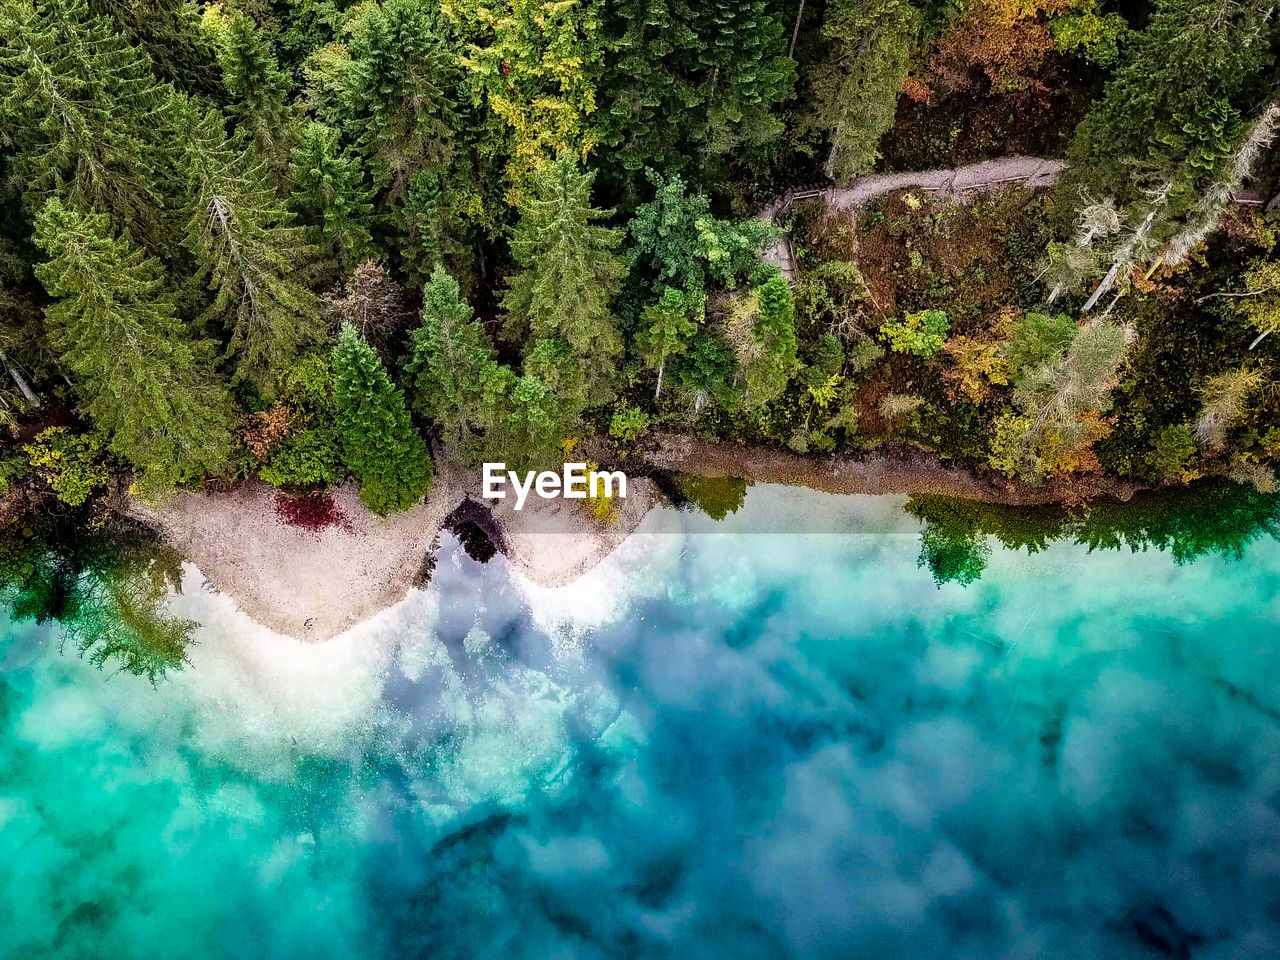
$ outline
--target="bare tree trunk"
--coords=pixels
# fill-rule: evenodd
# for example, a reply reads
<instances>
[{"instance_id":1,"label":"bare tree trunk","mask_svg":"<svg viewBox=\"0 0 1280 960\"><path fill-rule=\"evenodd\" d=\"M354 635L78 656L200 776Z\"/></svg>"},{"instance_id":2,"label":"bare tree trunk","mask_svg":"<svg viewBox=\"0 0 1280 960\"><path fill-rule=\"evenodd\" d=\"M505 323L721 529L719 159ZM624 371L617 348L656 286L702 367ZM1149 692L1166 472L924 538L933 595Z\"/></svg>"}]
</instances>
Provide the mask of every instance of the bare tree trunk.
<instances>
[{"instance_id":1,"label":"bare tree trunk","mask_svg":"<svg viewBox=\"0 0 1280 960\"><path fill-rule=\"evenodd\" d=\"M41 408L41 403L38 397L32 390L19 371L11 364L5 351L0 350L0 361L28 402L34 408Z\"/></svg>"},{"instance_id":2,"label":"bare tree trunk","mask_svg":"<svg viewBox=\"0 0 1280 960\"><path fill-rule=\"evenodd\" d=\"M794 50L797 42L800 26L805 4L805 0L800 0L799 8L795 22L792 37L788 54L789 58L794 59Z\"/></svg>"},{"instance_id":3,"label":"bare tree trunk","mask_svg":"<svg viewBox=\"0 0 1280 960\"><path fill-rule=\"evenodd\" d=\"M1248 349L1251 351L1254 349L1273 331L1269 329L1261 332L1251 343Z\"/></svg>"},{"instance_id":4,"label":"bare tree trunk","mask_svg":"<svg viewBox=\"0 0 1280 960\"><path fill-rule=\"evenodd\" d=\"M665 355L658 366L658 377L655 395L655 400L659 398L662 390L665 364Z\"/></svg>"}]
</instances>

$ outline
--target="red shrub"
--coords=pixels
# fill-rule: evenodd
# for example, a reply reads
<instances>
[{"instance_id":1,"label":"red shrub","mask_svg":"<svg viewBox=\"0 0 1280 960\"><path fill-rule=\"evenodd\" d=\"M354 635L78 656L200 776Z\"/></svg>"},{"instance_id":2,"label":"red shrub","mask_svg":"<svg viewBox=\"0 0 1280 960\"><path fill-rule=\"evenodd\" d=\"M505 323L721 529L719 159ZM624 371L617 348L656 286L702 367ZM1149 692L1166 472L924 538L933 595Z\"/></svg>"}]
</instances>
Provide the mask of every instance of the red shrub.
<instances>
[{"instance_id":1,"label":"red shrub","mask_svg":"<svg viewBox=\"0 0 1280 960\"><path fill-rule=\"evenodd\" d=\"M282 493L277 493L275 503L276 514L288 524L310 530L320 530L332 526L346 527L348 523L347 519L338 508L328 492L313 492L300 496L292 496Z\"/></svg>"}]
</instances>

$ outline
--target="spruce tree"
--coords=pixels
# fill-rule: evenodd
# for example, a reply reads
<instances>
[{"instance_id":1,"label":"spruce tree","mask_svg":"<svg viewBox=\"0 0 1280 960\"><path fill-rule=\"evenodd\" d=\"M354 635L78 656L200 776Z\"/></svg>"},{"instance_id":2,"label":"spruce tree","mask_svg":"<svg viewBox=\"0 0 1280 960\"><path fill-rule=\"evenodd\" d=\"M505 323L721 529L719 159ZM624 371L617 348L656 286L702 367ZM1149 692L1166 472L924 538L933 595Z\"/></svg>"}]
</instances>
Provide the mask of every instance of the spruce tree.
<instances>
[{"instance_id":1,"label":"spruce tree","mask_svg":"<svg viewBox=\"0 0 1280 960\"><path fill-rule=\"evenodd\" d=\"M370 509L380 514L410 508L425 495L433 478L433 467L425 444L412 425L402 392L393 385L376 353L349 324L344 326L333 355L338 427L343 458L360 488L360 498Z\"/></svg>"},{"instance_id":2,"label":"spruce tree","mask_svg":"<svg viewBox=\"0 0 1280 960\"><path fill-rule=\"evenodd\" d=\"M197 6L187 0L88 0L89 9L94 13L110 18L129 42L146 53L160 79L190 94L200 94L220 100L225 94L215 48L201 26L201 18Z\"/></svg>"},{"instance_id":3,"label":"spruce tree","mask_svg":"<svg viewBox=\"0 0 1280 960\"><path fill-rule=\"evenodd\" d=\"M482 326L462 297L457 282L442 268L437 266L424 290L422 323L411 335L405 369L412 406L422 416L440 427L447 453L469 456L474 453L475 440L490 420L491 403L486 396L486 386L496 362L493 348Z\"/></svg>"},{"instance_id":4,"label":"spruce tree","mask_svg":"<svg viewBox=\"0 0 1280 960\"><path fill-rule=\"evenodd\" d=\"M317 249L332 272L349 273L357 263L370 257L373 252L372 238L368 227L373 211L373 191L367 184L359 161L342 150L336 130L319 123L311 123L306 127L292 156L290 205L307 225L307 240Z\"/></svg>"},{"instance_id":5,"label":"spruce tree","mask_svg":"<svg viewBox=\"0 0 1280 960\"><path fill-rule=\"evenodd\" d=\"M1252 112L1251 100L1272 61L1272 5L1261 0L1159 0L1146 29L1131 40L1123 64L1079 127L1068 155L1069 169L1059 189L1074 210L1082 197L1115 197L1122 205L1143 199L1152 191L1164 191L1165 219L1192 204L1203 187L1220 176L1243 125L1242 112Z\"/></svg>"},{"instance_id":6,"label":"spruce tree","mask_svg":"<svg viewBox=\"0 0 1280 960\"><path fill-rule=\"evenodd\" d=\"M206 16L215 39L225 87L232 99L230 111L237 120L240 129L249 133L263 153L278 170L284 167L293 141L292 114L288 101L291 84L288 74L279 68L269 43L252 20L237 8L215 8L220 12L211 18Z\"/></svg>"},{"instance_id":7,"label":"spruce tree","mask_svg":"<svg viewBox=\"0 0 1280 960\"><path fill-rule=\"evenodd\" d=\"M614 148L622 169L635 172L649 165L664 171L705 167L709 162L773 140L782 132L782 123L771 114L774 107L789 96L794 82L794 66L787 56L782 25L766 0L622 0L611 12L605 28L611 50L599 88L604 142Z\"/></svg>"},{"instance_id":8,"label":"spruce tree","mask_svg":"<svg viewBox=\"0 0 1280 960\"><path fill-rule=\"evenodd\" d=\"M161 163L155 134L170 92L157 81L145 57L111 30L109 20L92 16L83 0L3 0L0 4L0 125L13 153L9 174L24 187L24 198L33 216L50 196L57 195L73 206L109 213L116 224L138 238L157 243L161 235L159 181Z\"/></svg>"},{"instance_id":9,"label":"spruce tree","mask_svg":"<svg viewBox=\"0 0 1280 960\"><path fill-rule=\"evenodd\" d=\"M161 265L114 231L106 214L82 214L54 198L48 201L36 221L36 242L49 258L36 271L55 302L45 312L50 342L73 377L83 412L110 437L110 450L136 467L146 488L162 488L224 468L232 446L230 430L231 406L226 390L211 374L211 344L191 340L177 316Z\"/></svg>"},{"instance_id":10,"label":"spruce tree","mask_svg":"<svg viewBox=\"0 0 1280 960\"><path fill-rule=\"evenodd\" d=\"M613 213L591 207L591 189L595 174L580 172L572 156L563 153L550 168L534 177L531 191L524 201L510 247L519 269L512 277L504 301L512 331L524 333L533 341L555 337L563 341L586 382L591 403L607 402L623 344L611 306L626 273L625 261L617 252L622 232L596 224Z\"/></svg>"},{"instance_id":11,"label":"spruce tree","mask_svg":"<svg viewBox=\"0 0 1280 960\"><path fill-rule=\"evenodd\" d=\"M815 121L829 132L831 146L824 170L838 183L846 183L859 174L870 170L877 158L879 138L894 124L898 95L914 51L920 15L907 0L831 0L822 33L830 45L831 55L813 74Z\"/></svg>"},{"instance_id":12,"label":"spruce tree","mask_svg":"<svg viewBox=\"0 0 1280 960\"><path fill-rule=\"evenodd\" d=\"M337 116L360 151L372 163L375 181L380 188L387 188L392 198L399 198L419 170L445 168L453 156L453 105L447 92L457 86L457 70L441 42L436 18L427 5L410 0L388 0L365 7L351 26L347 61L341 73Z\"/></svg>"},{"instance_id":13,"label":"spruce tree","mask_svg":"<svg viewBox=\"0 0 1280 960\"><path fill-rule=\"evenodd\" d=\"M226 138L220 114L183 103L179 116L184 170L188 187L187 222L184 244L199 264L198 280L214 293L205 317L222 322L230 332L227 353L234 359L235 382L250 384L267 398L273 394L275 376L298 350L320 334L319 301L297 275L312 253L303 232L275 196L266 162L254 150L241 148Z\"/></svg>"}]
</instances>

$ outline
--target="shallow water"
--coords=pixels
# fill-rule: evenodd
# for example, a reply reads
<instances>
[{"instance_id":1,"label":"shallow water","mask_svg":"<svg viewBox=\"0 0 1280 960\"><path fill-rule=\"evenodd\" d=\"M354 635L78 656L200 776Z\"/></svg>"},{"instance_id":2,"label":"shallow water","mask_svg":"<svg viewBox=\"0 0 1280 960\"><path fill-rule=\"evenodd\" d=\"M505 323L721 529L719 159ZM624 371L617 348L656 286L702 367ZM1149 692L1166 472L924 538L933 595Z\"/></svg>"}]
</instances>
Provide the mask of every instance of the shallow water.
<instances>
[{"instance_id":1,"label":"shallow water","mask_svg":"<svg viewBox=\"0 0 1280 960\"><path fill-rule=\"evenodd\" d=\"M939 586L919 562L919 529L894 498L838 498L758 486L724 523L664 510L604 566L570 588L546 591L524 583L500 558L480 566L447 540L430 588L330 643L308 646L262 631L189 575L173 611L201 622L188 667L156 686L124 673L99 672L59 647L56 630L9 624L0 643L0 950L2 958L617 958L1270 957L1280 937L1280 546L1263 538L1232 560L1210 555L1179 566L1167 553L1094 552L1063 542L1032 555L995 548L979 581ZM768 533L804 527L845 535Z\"/></svg>"}]
</instances>

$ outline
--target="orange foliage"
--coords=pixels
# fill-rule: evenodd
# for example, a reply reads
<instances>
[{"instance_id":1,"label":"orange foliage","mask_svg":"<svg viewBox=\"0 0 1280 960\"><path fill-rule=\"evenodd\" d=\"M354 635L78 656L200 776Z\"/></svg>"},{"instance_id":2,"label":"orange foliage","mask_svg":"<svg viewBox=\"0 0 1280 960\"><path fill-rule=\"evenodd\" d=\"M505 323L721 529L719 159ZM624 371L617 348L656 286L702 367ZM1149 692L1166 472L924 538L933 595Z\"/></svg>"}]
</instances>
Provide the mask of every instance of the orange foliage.
<instances>
[{"instance_id":1,"label":"orange foliage","mask_svg":"<svg viewBox=\"0 0 1280 960\"><path fill-rule=\"evenodd\" d=\"M251 414L242 437L244 445L256 460L265 461L289 433L290 426L288 407L278 403L267 411Z\"/></svg>"},{"instance_id":2,"label":"orange foliage","mask_svg":"<svg viewBox=\"0 0 1280 960\"><path fill-rule=\"evenodd\" d=\"M975 84L975 72L980 70L994 88L1002 90L1024 89L1035 85L1034 74L1045 54L1054 48L1054 42L1048 28L1049 19L1067 12L1079 4L1081 0L970 0L939 41L929 64L930 69L937 78L954 89L969 89Z\"/></svg>"}]
</instances>

